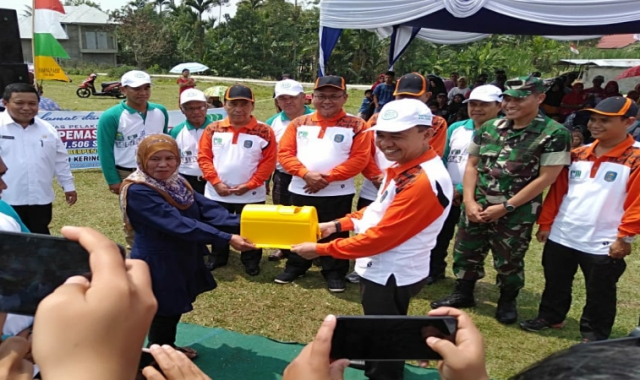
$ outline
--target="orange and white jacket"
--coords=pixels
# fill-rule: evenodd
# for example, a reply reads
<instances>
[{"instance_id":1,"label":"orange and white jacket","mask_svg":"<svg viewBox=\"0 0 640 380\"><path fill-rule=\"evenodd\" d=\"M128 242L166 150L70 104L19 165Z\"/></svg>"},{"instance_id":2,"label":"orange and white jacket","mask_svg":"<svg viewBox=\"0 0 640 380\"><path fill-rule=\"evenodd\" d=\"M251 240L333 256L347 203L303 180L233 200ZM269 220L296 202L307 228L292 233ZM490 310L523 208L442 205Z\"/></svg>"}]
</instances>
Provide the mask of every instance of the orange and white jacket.
<instances>
[{"instance_id":1,"label":"orange and white jacket","mask_svg":"<svg viewBox=\"0 0 640 380\"><path fill-rule=\"evenodd\" d=\"M538 221L541 231L550 231L549 239L559 244L590 254L608 255L611 244L619 237L640 235L640 144L629 135L626 140L599 158L593 153L598 141L590 145L577 148L571 152L571 165L563 170L551 188L543 204Z\"/></svg>"},{"instance_id":2,"label":"orange and white jacket","mask_svg":"<svg viewBox=\"0 0 640 380\"><path fill-rule=\"evenodd\" d=\"M378 191L371 181L375 179L387 168L393 163L387 160L382 152L375 146L375 132L368 132L370 140L371 149L369 162L362 173L365 178L360 191L360 197L370 200L375 200ZM446 147L447 131L447 123L445 119L439 116L433 115L432 126L434 130L434 135L430 141L430 145L438 155L442 158ZM367 129L376 125L379 113L375 113L367 123Z\"/></svg>"},{"instance_id":3,"label":"orange and white jacket","mask_svg":"<svg viewBox=\"0 0 640 380\"><path fill-rule=\"evenodd\" d=\"M368 162L370 149L370 140L365 131L365 122L360 118L349 115L342 111L332 119L324 119L316 112L296 118L289 124L279 143L278 160L286 172L294 175L288 190L296 194L311 196L335 196L355 194L355 186L354 179L364 168ZM306 194L304 190L306 183L302 177L310 171L320 172L330 184L316 194Z\"/></svg>"},{"instance_id":4,"label":"orange and white jacket","mask_svg":"<svg viewBox=\"0 0 640 380\"><path fill-rule=\"evenodd\" d=\"M344 259L356 259L355 271L365 279L384 285L390 276L394 274L398 286L410 285L424 279L429 273L431 252L450 209L453 192L453 186L449 175L444 165L433 149L429 150L412 161L402 165L395 164L387 169L381 190L376 199L370 206L350 214L339 220L344 231L354 231L358 235L317 245L317 252L321 255Z\"/></svg>"},{"instance_id":5,"label":"orange and white jacket","mask_svg":"<svg viewBox=\"0 0 640 380\"><path fill-rule=\"evenodd\" d=\"M249 203L262 202L266 200L266 190L265 183L274 171L277 158L277 146L273 130L266 124L259 122L252 116L251 121L245 126L239 129L232 128L228 118L211 123L207 126L199 142L198 155L198 163L207 182L205 189L205 196L210 199L228 203ZM242 195L231 195L223 197L216 192L213 186L221 182L232 188L246 183L250 190Z\"/></svg>"}]
</instances>

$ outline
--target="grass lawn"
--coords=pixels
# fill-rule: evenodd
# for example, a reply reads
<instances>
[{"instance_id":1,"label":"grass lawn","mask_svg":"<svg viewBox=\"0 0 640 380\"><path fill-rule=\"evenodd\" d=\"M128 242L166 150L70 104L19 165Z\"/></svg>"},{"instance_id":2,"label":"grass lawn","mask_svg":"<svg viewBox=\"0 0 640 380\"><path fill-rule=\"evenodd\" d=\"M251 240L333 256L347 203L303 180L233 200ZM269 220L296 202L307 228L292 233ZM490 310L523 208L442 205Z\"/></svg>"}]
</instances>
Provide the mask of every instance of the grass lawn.
<instances>
[{"instance_id":1,"label":"grass lawn","mask_svg":"<svg viewBox=\"0 0 640 380\"><path fill-rule=\"evenodd\" d=\"M311 340L324 316L329 313L340 314L361 314L358 286L348 285L346 293L334 295L328 292L318 269L314 267L307 276L290 285L281 286L273 283L273 278L282 270L284 263L263 262L261 275L254 277L246 276L237 255L232 255L229 266L215 271L214 275L219 285L216 290L200 296L193 312L184 316L183 321L208 326L219 327L247 334L257 334L280 340L306 342ZM505 327L493 319L499 290L494 286L495 273L489 261L486 278L478 284L476 292L479 306L469 311L485 338L489 373L494 378L503 379L551 353L579 342L578 320L585 301L582 276L577 276L573 306L564 329L535 334L523 332L516 325ZM57 234L62 225L76 225L93 227L119 243L124 243L118 199L109 193L100 171L75 171L76 186L79 196L78 203L72 207L67 206L59 192L54 208L52 231ZM639 306L637 291L640 280L633 280L633 275L640 267L637 251L627 259L628 268L620 283L619 290L618 314L612 337L620 337L629 333L638 322ZM519 296L519 309L521 318L534 318L544 283L540 262L542 246L536 242L532 242L527 258L527 274L526 287ZM75 94L75 90L82 77L73 77L74 83L45 83L45 94L55 100L65 109L99 111L116 104L118 100L96 98L80 99ZM452 274L448 268L448 279L426 288L413 300L409 313L413 315L423 315L430 310L429 302L449 293L453 285ZM155 81L151 100L165 105L170 109L176 109L178 90L174 81ZM259 120L265 120L274 113L271 87L252 85L257 101L255 113ZM362 91L351 91L346 111L356 113L362 98Z\"/></svg>"}]
</instances>

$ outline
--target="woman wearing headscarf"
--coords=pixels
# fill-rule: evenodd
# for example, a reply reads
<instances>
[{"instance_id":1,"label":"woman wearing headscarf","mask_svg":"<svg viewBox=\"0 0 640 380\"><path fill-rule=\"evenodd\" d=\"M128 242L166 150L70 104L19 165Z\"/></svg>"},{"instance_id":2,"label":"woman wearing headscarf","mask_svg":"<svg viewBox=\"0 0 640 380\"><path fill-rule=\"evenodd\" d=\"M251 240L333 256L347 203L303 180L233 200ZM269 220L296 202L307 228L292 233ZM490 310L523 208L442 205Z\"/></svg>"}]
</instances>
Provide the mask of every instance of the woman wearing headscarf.
<instances>
[{"instance_id":1,"label":"woman wearing headscarf","mask_svg":"<svg viewBox=\"0 0 640 380\"><path fill-rule=\"evenodd\" d=\"M432 92L433 96L435 96L442 93L447 94L448 92L445 85L443 80L441 78L434 74L429 74L428 73L427 78L429 81L430 89L429 87L428 91Z\"/></svg>"},{"instance_id":2,"label":"woman wearing headscarf","mask_svg":"<svg viewBox=\"0 0 640 380\"><path fill-rule=\"evenodd\" d=\"M546 96L541 106L541 107L547 116L551 117L560 115L560 107L562 100L565 95L563 83L557 80L546 92Z\"/></svg>"},{"instance_id":3,"label":"woman wearing headscarf","mask_svg":"<svg viewBox=\"0 0 640 380\"><path fill-rule=\"evenodd\" d=\"M239 230L239 218L214 202L195 192L188 183L177 171L180 161L179 149L174 139L167 135L150 135L143 139L138 146L137 157L138 169L123 181L120 197L126 228L132 228L136 234L130 258L144 260L150 268L153 291L159 305L148 334L149 345L154 344L175 346L177 326L182 314L189 312L197 296L216 287L216 283L211 273L205 267L203 256L207 252L206 244L229 244L239 251L257 249L252 243L234 233ZM194 349L177 347L191 359L198 355Z\"/></svg>"},{"instance_id":4,"label":"woman wearing headscarf","mask_svg":"<svg viewBox=\"0 0 640 380\"><path fill-rule=\"evenodd\" d=\"M615 81L610 81L605 85L604 92L604 98L614 97L618 96L622 96L622 95L619 91L619 86L617 82Z\"/></svg>"}]
</instances>

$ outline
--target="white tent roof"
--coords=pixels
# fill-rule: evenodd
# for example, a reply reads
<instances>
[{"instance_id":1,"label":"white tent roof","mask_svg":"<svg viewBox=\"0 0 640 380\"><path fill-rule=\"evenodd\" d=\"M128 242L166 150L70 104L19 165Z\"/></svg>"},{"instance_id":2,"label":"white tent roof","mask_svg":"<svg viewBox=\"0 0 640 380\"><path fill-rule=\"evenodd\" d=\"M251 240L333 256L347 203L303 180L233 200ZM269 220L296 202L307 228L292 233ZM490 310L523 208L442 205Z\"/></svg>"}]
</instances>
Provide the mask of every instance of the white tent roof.
<instances>
[{"instance_id":1,"label":"white tent roof","mask_svg":"<svg viewBox=\"0 0 640 380\"><path fill-rule=\"evenodd\" d=\"M609 67L628 68L638 66L640 66L640 59L594 59L590 60L586 59L562 59L557 62L556 65L586 65L602 67Z\"/></svg>"},{"instance_id":2,"label":"white tent roof","mask_svg":"<svg viewBox=\"0 0 640 380\"><path fill-rule=\"evenodd\" d=\"M640 1L636 0L322 0L320 4L320 26L338 29L365 29L376 30L381 37L391 36L392 27L400 25L422 28L417 37L437 43L460 43L469 42L486 37L491 34L527 34L544 35L554 39L571 40L596 38L603 34L616 34L600 30L618 27L626 30L635 27L634 33L640 32ZM592 35L593 31L600 35Z\"/></svg>"},{"instance_id":3,"label":"white tent roof","mask_svg":"<svg viewBox=\"0 0 640 380\"><path fill-rule=\"evenodd\" d=\"M60 18L61 24L64 24L103 25L113 23L109 21L109 15L106 13L94 7L83 4L79 6L64 6L65 14ZM27 17L23 17L19 19L20 39L32 39L32 16ZM54 36L58 39L68 39L68 36Z\"/></svg>"}]
</instances>

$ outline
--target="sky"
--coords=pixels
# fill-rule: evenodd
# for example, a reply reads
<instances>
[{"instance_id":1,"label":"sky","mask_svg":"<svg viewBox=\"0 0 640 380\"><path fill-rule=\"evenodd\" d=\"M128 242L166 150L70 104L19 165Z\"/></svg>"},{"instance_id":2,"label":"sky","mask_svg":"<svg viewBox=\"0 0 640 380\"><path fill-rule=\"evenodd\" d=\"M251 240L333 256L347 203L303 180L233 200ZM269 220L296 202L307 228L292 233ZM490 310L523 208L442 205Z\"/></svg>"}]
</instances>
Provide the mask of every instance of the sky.
<instances>
[{"instance_id":1,"label":"sky","mask_svg":"<svg viewBox=\"0 0 640 380\"><path fill-rule=\"evenodd\" d=\"M31 0L0 0L0 8L16 9L19 17L22 12L25 8L25 5L30 5L34 2ZM131 0L92 0L99 4L103 10L107 11L117 9L127 4ZM228 14L232 17L235 13L236 9L236 5L239 0L231 0L229 4L222 8L222 14ZM219 12L219 8L214 8L209 14L217 19ZM64 4L64 0L60 1Z\"/></svg>"}]
</instances>

